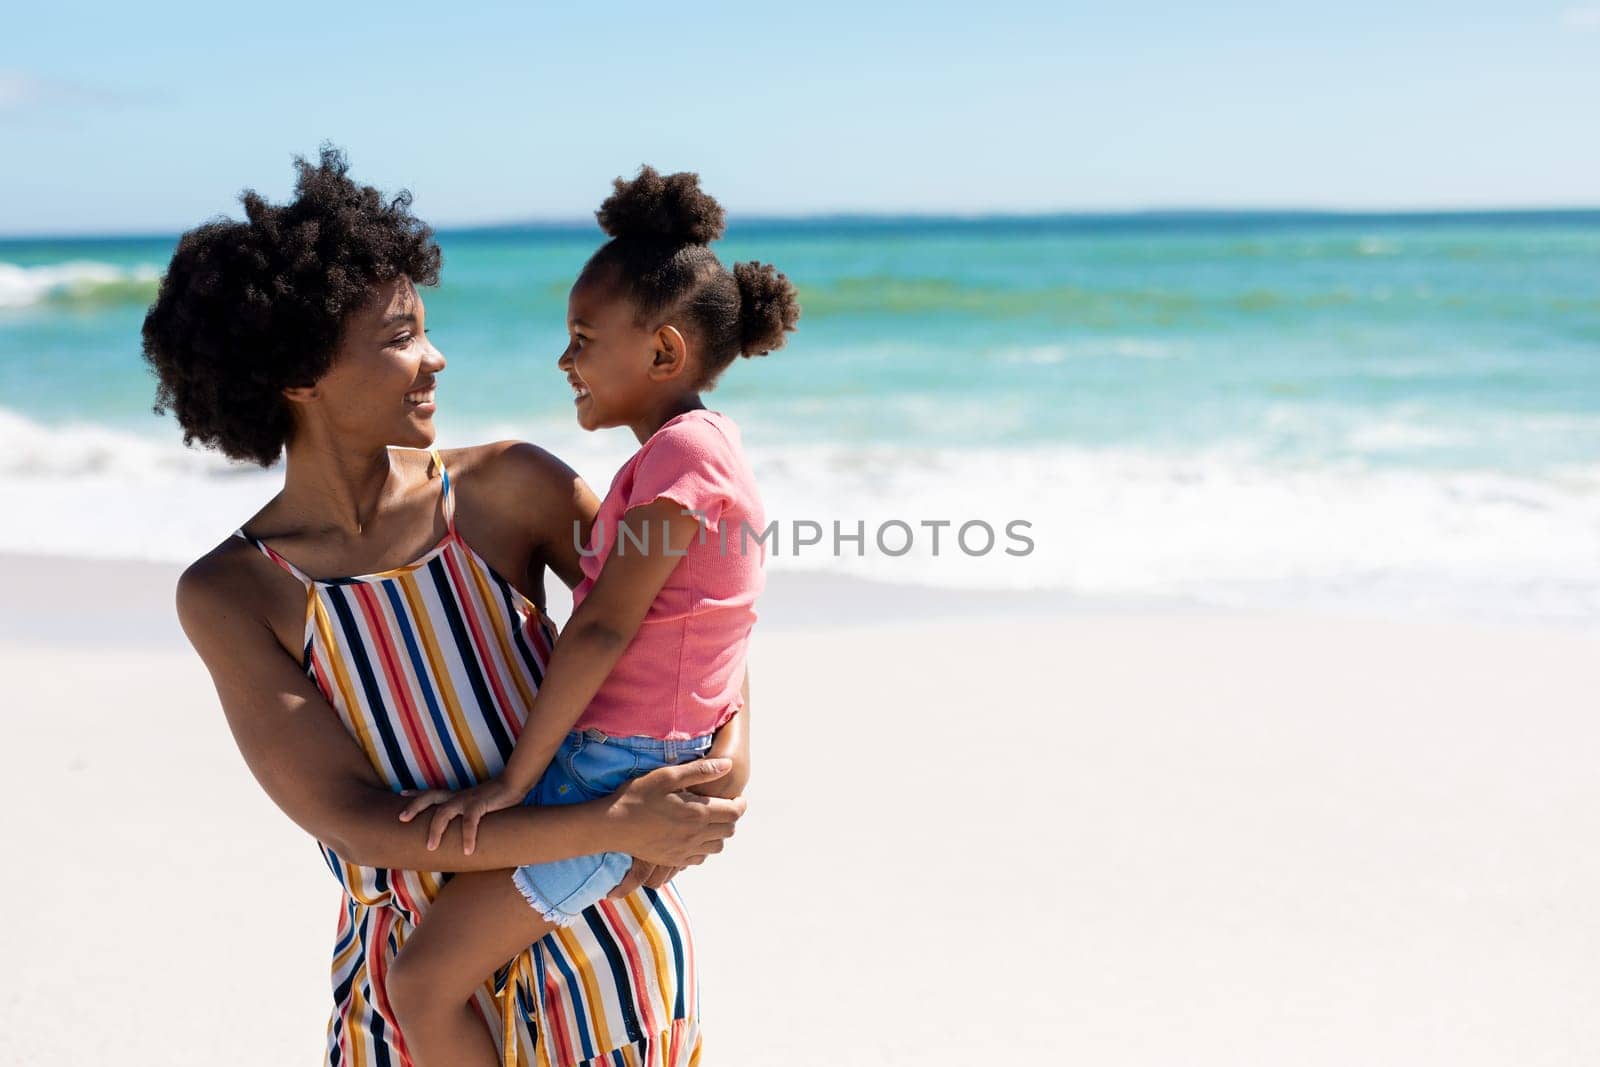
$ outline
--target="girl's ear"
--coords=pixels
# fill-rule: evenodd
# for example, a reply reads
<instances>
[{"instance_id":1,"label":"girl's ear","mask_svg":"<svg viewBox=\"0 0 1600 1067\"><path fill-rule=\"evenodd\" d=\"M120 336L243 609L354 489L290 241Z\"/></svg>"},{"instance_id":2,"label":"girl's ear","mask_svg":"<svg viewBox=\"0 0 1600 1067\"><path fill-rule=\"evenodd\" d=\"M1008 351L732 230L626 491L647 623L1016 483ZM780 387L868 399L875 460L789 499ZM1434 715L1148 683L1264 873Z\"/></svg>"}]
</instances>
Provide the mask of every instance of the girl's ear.
<instances>
[{"instance_id":1,"label":"girl's ear","mask_svg":"<svg viewBox=\"0 0 1600 1067\"><path fill-rule=\"evenodd\" d=\"M320 393L316 385L301 387L286 387L280 392L283 397L293 403L306 403L319 399Z\"/></svg>"},{"instance_id":2,"label":"girl's ear","mask_svg":"<svg viewBox=\"0 0 1600 1067\"><path fill-rule=\"evenodd\" d=\"M652 380L667 381L684 373L687 366L687 344L685 338L675 326L665 325L657 330L654 337L655 353L649 373Z\"/></svg>"}]
</instances>

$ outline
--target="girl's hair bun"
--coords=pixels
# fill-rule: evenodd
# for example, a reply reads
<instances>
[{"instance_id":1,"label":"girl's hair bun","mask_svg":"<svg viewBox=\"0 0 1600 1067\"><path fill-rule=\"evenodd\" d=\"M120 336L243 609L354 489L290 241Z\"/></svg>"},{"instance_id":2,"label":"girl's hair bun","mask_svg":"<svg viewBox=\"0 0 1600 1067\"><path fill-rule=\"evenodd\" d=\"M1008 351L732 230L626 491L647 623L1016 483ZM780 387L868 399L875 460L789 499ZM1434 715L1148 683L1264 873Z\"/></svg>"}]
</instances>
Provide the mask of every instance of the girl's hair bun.
<instances>
[{"instance_id":1,"label":"girl's hair bun","mask_svg":"<svg viewBox=\"0 0 1600 1067\"><path fill-rule=\"evenodd\" d=\"M613 238L642 238L678 244L708 244L722 236L725 229L725 213L720 203L700 189L698 174L691 172L679 172L663 176L651 166L644 165L633 180L614 179L614 193L603 202L596 215L602 230Z\"/></svg>"},{"instance_id":2,"label":"girl's hair bun","mask_svg":"<svg viewBox=\"0 0 1600 1067\"><path fill-rule=\"evenodd\" d=\"M740 294L740 312L741 354L745 356L763 355L784 345L786 332L794 331L800 314L796 288L770 264L749 261L735 264L732 271Z\"/></svg>"}]
</instances>

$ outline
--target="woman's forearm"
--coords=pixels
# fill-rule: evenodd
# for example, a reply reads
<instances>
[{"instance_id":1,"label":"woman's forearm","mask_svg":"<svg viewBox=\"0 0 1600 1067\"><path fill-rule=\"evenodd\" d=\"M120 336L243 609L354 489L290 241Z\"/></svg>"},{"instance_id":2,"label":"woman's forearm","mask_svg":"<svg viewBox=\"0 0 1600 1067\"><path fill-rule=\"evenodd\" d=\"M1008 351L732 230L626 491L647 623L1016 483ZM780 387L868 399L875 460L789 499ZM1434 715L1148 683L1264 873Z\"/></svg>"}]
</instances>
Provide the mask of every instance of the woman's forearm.
<instances>
[{"instance_id":1,"label":"woman's forearm","mask_svg":"<svg viewBox=\"0 0 1600 1067\"><path fill-rule=\"evenodd\" d=\"M426 849L428 827L418 822L400 823L397 816L409 798L369 784L338 791L342 798L323 811L315 826L303 824L345 860L367 866L444 871L497 869L609 851L625 853L658 865L683 866L700 863L709 855L720 851L745 808L743 799L696 796L693 792L726 774L731 765L719 760L702 760L659 768L630 781L614 794L571 805L515 807L488 813L480 823L474 854L464 855L459 827L452 825L436 851Z\"/></svg>"},{"instance_id":2,"label":"woman's forearm","mask_svg":"<svg viewBox=\"0 0 1600 1067\"><path fill-rule=\"evenodd\" d=\"M409 798L386 790L364 788L354 793L340 811L327 844L345 861L364 866L452 872L504 868L621 849L625 838L610 812L612 797L570 805L519 807L488 813L479 824L474 853L464 854L459 820L452 823L437 850L427 850L428 825L424 819L401 823L397 816Z\"/></svg>"}]
</instances>

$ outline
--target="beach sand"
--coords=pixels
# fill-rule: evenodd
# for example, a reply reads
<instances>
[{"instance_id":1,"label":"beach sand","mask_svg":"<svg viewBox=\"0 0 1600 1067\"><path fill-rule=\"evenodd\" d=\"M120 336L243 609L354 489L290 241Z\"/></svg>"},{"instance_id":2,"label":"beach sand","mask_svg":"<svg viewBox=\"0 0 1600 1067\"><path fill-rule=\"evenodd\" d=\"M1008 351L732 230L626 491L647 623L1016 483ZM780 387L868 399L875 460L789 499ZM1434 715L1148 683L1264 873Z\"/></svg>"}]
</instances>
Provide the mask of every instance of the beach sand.
<instances>
[{"instance_id":1,"label":"beach sand","mask_svg":"<svg viewBox=\"0 0 1600 1067\"><path fill-rule=\"evenodd\" d=\"M750 811L727 852L679 880L695 923L702 968L708 1067L986 1064L1041 1051L1082 1064L1573 1064L1600 1060L1600 780L1600 637L1553 629L1435 624L916 592L836 579L774 574L752 655L754 772ZM172 620L170 565L0 557L4 745L12 766L8 875L0 885L0 1063L279 1066L318 1062L338 893L312 842L273 807L242 766L205 674Z\"/></svg>"}]
</instances>

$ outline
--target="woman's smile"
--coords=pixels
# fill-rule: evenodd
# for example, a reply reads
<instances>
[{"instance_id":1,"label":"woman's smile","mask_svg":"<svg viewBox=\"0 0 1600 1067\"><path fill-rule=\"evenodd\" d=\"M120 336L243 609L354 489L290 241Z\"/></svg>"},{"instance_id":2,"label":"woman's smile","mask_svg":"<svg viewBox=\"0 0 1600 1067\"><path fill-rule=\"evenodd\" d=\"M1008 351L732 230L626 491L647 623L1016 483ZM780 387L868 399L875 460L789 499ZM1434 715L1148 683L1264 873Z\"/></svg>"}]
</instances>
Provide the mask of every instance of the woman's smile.
<instances>
[{"instance_id":1,"label":"woman's smile","mask_svg":"<svg viewBox=\"0 0 1600 1067\"><path fill-rule=\"evenodd\" d=\"M433 414L436 410L436 383L430 383L423 388L407 393L404 398L409 408L420 414Z\"/></svg>"}]
</instances>

